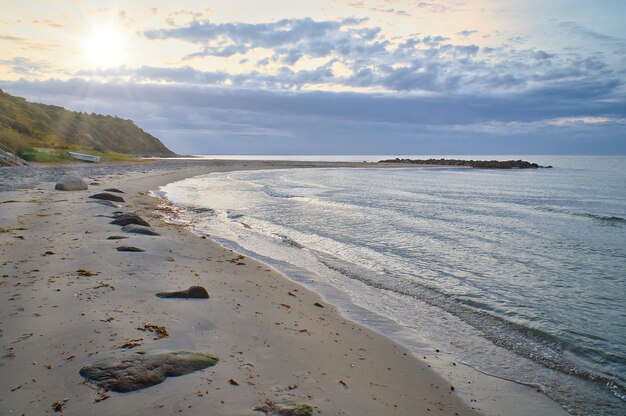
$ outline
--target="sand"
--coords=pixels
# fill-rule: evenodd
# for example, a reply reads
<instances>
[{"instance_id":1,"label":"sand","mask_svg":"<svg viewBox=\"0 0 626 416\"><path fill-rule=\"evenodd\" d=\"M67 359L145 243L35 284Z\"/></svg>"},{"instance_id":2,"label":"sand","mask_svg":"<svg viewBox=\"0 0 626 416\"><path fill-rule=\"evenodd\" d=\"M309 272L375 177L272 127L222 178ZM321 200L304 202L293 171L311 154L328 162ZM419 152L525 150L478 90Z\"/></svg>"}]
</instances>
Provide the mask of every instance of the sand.
<instances>
[{"instance_id":1,"label":"sand","mask_svg":"<svg viewBox=\"0 0 626 416\"><path fill-rule=\"evenodd\" d=\"M202 239L183 227L163 221L159 200L148 192L170 182L217 170L287 167L283 164L245 162L139 170L122 175L100 175L88 191L54 191L52 183L41 183L38 188L0 193L0 414L35 415L54 413L53 402L66 415L254 415L254 407L268 400L287 404L308 403L320 415L404 415L563 414L557 405L530 388L484 376L452 364L452 359L443 358L437 373L426 360L417 359L395 341L345 318L332 304L264 264L238 254L209 239ZM160 384L130 393L104 393L78 375L81 368L102 358L130 356L138 352L159 353L170 351L207 352L220 357L216 366L167 380ZM114 211L135 212L151 223L159 237L124 233L119 226L108 224ZM195 284L207 288L211 299L160 299L157 292L183 290ZM87 197L110 187L120 188L126 201L120 208L102 205ZM166 327L169 336L157 339L153 333L140 330L146 323ZM117 252L119 246L138 247L144 252ZM473 382L472 388L451 384L451 379ZM130 341L138 345L130 349L121 348ZM118 240L106 239L115 235L129 238Z\"/></svg>"}]
</instances>

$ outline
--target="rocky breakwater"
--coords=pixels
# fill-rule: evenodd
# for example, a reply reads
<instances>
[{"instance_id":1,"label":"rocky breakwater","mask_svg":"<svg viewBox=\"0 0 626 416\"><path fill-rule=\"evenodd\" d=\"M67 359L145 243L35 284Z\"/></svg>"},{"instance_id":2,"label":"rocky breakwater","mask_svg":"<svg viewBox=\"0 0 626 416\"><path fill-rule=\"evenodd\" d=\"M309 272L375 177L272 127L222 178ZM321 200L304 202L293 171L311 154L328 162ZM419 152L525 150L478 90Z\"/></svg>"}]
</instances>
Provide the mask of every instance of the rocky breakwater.
<instances>
[{"instance_id":1,"label":"rocky breakwater","mask_svg":"<svg viewBox=\"0 0 626 416\"><path fill-rule=\"evenodd\" d=\"M510 160L506 161L488 160L472 160L450 159L404 159L397 158L393 159L380 160L378 163L385 163L404 164L419 165L442 166L451 166L468 167L484 169L527 169L548 168L552 168L552 166L541 166L535 163L522 160Z\"/></svg>"}]
</instances>

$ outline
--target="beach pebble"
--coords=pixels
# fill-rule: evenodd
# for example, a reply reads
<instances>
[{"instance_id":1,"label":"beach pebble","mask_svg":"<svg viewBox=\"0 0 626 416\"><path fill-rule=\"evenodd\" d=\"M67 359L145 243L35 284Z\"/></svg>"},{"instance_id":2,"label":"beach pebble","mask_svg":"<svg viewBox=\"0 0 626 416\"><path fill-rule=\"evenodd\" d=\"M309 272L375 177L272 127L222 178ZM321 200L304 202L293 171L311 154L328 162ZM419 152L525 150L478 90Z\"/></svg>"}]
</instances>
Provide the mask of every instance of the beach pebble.
<instances>
[{"instance_id":1,"label":"beach pebble","mask_svg":"<svg viewBox=\"0 0 626 416\"><path fill-rule=\"evenodd\" d=\"M89 185L80 178L75 176L67 176L63 178L57 183L56 182L55 189L57 190L68 191L87 190Z\"/></svg>"},{"instance_id":2,"label":"beach pebble","mask_svg":"<svg viewBox=\"0 0 626 416\"><path fill-rule=\"evenodd\" d=\"M156 236L160 236L160 234L144 226L142 226L134 224L130 224L123 226L122 230L129 233L134 233L139 234Z\"/></svg>"},{"instance_id":3,"label":"beach pebble","mask_svg":"<svg viewBox=\"0 0 626 416\"><path fill-rule=\"evenodd\" d=\"M262 404L255 407L254 411L263 413L270 416L313 416L313 408L310 406L305 404L285 405L278 404L268 399L266 402Z\"/></svg>"},{"instance_id":4,"label":"beach pebble","mask_svg":"<svg viewBox=\"0 0 626 416\"><path fill-rule=\"evenodd\" d=\"M125 213L117 216L111 223L112 224L124 226L124 225L133 224L145 226L149 227L151 225L135 213Z\"/></svg>"},{"instance_id":5,"label":"beach pebble","mask_svg":"<svg viewBox=\"0 0 626 416\"><path fill-rule=\"evenodd\" d=\"M143 252L146 251L142 249L137 247L131 246L121 246L116 248L116 250L120 252Z\"/></svg>"},{"instance_id":6,"label":"beach pebble","mask_svg":"<svg viewBox=\"0 0 626 416\"><path fill-rule=\"evenodd\" d=\"M131 392L162 383L168 377L182 376L215 365L220 360L217 356L206 353L196 353L180 351L166 353L141 355L135 354L117 359L104 359L82 368L79 373L82 377L95 384L100 388L117 392Z\"/></svg>"},{"instance_id":7,"label":"beach pebble","mask_svg":"<svg viewBox=\"0 0 626 416\"><path fill-rule=\"evenodd\" d=\"M200 286L191 286L186 290L182 291L166 292L157 293L156 296L163 298L187 298L204 299L208 299L209 295L207 291L204 287Z\"/></svg>"},{"instance_id":8,"label":"beach pebble","mask_svg":"<svg viewBox=\"0 0 626 416\"><path fill-rule=\"evenodd\" d=\"M118 202L125 202L124 198L120 196L105 192L101 193L100 193L89 196L89 198L103 200Z\"/></svg>"},{"instance_id":9,"label":"beach pebble","mask_svg":"<svg viewBox=\"0 0 626 416\"><path fill-rule=\"evenodd\" d=\"M116 203L111 201L101 200L95 200L93 201L89 201L87 202L97 203L102 205L116 208L120 208L120 205Z\"/></svg>"}]
</instances>

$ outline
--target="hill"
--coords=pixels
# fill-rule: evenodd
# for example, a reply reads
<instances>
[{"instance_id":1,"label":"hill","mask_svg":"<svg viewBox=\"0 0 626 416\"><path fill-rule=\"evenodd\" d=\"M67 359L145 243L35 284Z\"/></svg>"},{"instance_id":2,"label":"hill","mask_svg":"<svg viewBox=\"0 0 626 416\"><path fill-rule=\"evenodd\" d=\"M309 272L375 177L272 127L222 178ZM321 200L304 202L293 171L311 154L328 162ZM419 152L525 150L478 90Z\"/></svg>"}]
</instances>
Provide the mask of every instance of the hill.
<instances>
[{"instance_id":1,"label":"hill","mask_svg":"<svg viewBox=\"0 0 626 416\"><path fill-rule=\"evenodd\" d=\"M23 98L13 96L0 89L0 143L25 156L37 154L36 148L53 149L50 153L63 154L68 150L89 151L104 154L121 154L139 156L171 156L176 155L161 143L158 139L139 128L133 121L106 115L69 111L62 107L29 102Z\"/></svg>"}]
</instances>

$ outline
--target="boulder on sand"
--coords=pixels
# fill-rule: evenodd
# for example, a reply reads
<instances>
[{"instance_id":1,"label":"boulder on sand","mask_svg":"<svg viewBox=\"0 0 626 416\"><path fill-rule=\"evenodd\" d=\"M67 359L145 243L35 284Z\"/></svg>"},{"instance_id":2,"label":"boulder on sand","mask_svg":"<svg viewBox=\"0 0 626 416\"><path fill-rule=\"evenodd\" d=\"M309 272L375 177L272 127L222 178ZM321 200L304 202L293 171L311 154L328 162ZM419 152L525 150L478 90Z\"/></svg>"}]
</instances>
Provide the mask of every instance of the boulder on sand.
<instances>
[{"instance_id":1,"label":"boulder on sand","mask_svg":"<svg viewBox=\"0 0 626 416\"><path fill-rule=\"evenodd\" d=\"M124 226L130 224L135 224L149 227L150 224L135 213L125 213L117 216L110 224L114 224Z\"/></svg>"},{"instance_id":2,"label":"boulder on sand","mask_svg":"<svg viewBox=\"0 0 626 416\"><path fill-rule=\"evenodd\" d=\"M209 295L207 291L204 287L200 286L191 286L186 290L182 291L166 292L157 293L156 296L163 298L185 298L208 299Z\"/></svg>"},{"instance_id":3,"label":"boulder on sand","mask_svg":"<svg viewBox=\"0 0 626 416\"><path fill-rule=\"evenodd\" d=\"M149 228L144 226L133 224L129 224L122 227L122 230L129 233L133 233L147 235L156 236L160 236L160 234L154 231L153 231Z\"/></svg>"},{"instance_id":4,"label":"boulder on sand","mask_svg":"<svg viewBox=\"0 0 626 416\"><path fill-rule=\"evenodd\" d=\"M138 390L161 383L168 377L174 377L183 375L210 367L216 364L220 360L217 356L206 353L195 353L183 351L141 355L136 353L131 356L119 359L104 359L82 368L79 373L83 377L103 389L118 392L129 392Z\"/></svg>"},{"instance_id":5,"label":"boulder on sand","mask_svg":"<svg viewBox=\"0 0 626 416\"><path fill-rule=\"evenodd\" d=\"M126 193L122 191L117 188L106 188L108 189L104 189L104 191L109 192L122 193Z\"/></svg>"},{"instance_id":6,"label":"boulder on sand","mask_svg":"<svg viewBox=\"0 0 626 416\"><path fill-rule=\"evenodd\" d=\"M265 403L259 405L254 408L255 411L264 413L265 415L272 416L312 416L314 409L310 406L305 404L287 405L282 405L274 402L268 399Z\"/></svg>"},{"instance_id":7,"label":"boulder on sand","mask_svg":"<svg viewBox=\"0 0 626 416\"><path fill-rule=\"evenodd\" d=\"M117 251L122 252L143 252L146 251L142 249L137 247L131 246L120 246L116 248Z\"/></svg>"},{"instance_id":8,"label":"boulder on sand","mask_svg":"<svg viewBox=\"0 0 626 416\"><path fill-rule=\"evenodd\" d=\"M114 202L105 200L94 200L92 201L86 201L89 203L96 203L109 207L120 208L120 205Z\"/></svg>"},{"instance_id":9,"label":"boulder on sand","mask_svg":"<svg viewBox=\"0 0 626 416\"><path fill-rule=\"evenodd\" d=\"M119 202L125 202L125 200L120 196L109 193L103 192L104 193L100 193L89 196L89 198L103 200Z\"/></svg>"},{"instance_id":10,"label":"boulder on sand","mask_svg":"<svg viewBox=\"0 0 626 416\"><path fill-rule=\"evenodd\" d=\"M80 178L76 176L67 176L62 178L57 184L56 182L55 189L57 190L68 191L85 190L89 189L87 183Z\"/></svg>"}]
</instances>

